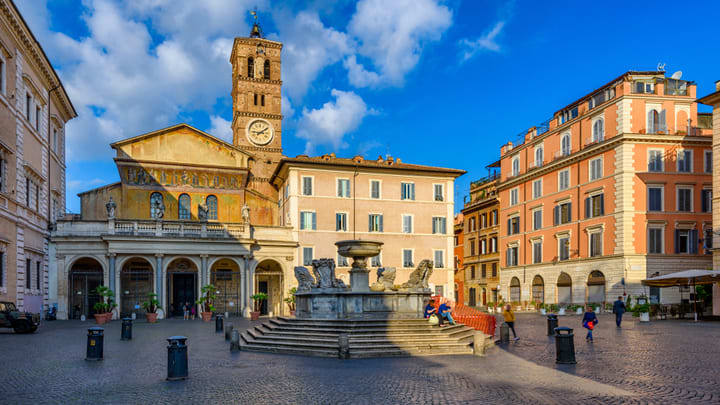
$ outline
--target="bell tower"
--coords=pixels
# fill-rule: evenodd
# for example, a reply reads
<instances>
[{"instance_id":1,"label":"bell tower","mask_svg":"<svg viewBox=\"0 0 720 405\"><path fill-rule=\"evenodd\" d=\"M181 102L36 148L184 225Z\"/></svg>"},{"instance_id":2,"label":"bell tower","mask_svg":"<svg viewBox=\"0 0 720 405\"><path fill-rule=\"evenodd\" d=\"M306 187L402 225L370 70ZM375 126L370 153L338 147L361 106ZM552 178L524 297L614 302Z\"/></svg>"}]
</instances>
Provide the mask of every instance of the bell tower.
<instances>
[{"instance_id":1,"label":"bell tower","mask_svg":"<svg viewBox=\"0 0 720 405\"><path fill-rule=\"evenodd\" d=\"M251 164L251 174L248 189L255 190L276 202L277 192L269 183L269 179L282 156L281 71L281 57L282 43L265 39L256 20L248 37L239 37L235 38L230 59L232 66L232 81L233 119L232 123L233 135L233 144L247 151L256 158Z\"/></svg>"}]
</instances>

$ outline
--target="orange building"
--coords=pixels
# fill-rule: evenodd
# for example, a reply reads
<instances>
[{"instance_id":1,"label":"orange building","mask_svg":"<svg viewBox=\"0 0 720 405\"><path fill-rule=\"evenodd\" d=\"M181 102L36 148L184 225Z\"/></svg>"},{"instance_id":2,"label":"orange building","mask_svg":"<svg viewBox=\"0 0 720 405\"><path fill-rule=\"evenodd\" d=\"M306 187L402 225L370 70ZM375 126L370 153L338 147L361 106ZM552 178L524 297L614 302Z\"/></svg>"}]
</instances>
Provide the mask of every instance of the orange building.
<instances>
[{"instance_id":1,"label":"orange building","mask_svg":"<svg viewBox=\"0 0 720 405\"><path fill-rule=\"evenodd\" d=\"M662 274L685 269L710 268L711 218L712 139L708 114L698 114L695 99L696 86L693 82L666 77L663 71L636 72L630 70L558 111L542 125L530 128L518 144L508 143L501 148L501 178L498 188L500 204L501 295L507 302L584 303L610 302L619 295L649 293L651 301L673 302L679 298L675 289L644 289L639 282L657 272Z\"/></svg>"},{"instance_id":2,"label":"orange building","mask_svg":"<svg viewBox=\"0 0 720 405\"><path fill-rule=\"evenodd\" d=\"M455 285L454 298L456 303L464 303L464 281L463 258L463 215L461 213L455 215L454 220L454 279Z\"/></svg>"}]
</instances>

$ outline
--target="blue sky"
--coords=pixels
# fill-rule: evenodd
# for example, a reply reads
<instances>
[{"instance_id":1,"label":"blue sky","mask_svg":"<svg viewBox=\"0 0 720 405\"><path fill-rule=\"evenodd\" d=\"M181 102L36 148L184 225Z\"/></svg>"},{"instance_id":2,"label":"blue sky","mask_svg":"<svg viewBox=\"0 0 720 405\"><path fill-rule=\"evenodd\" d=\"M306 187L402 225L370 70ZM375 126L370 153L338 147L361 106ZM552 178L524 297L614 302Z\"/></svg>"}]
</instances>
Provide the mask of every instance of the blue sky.
<instances>
[{"instance_id":1,"label":"blue sky","mask_svg":"<svg viewBox=\"0 0 720 405\"><path fill-rule=\"evenodd\" d=\"M389 153L407 162L464 169L469 172L456 181L456 208L460 208L471 181L487 174L486 165L498 159L500 146L526 129L549 118L553 112L628 70L654 70L661 61L669 73L682 70L684 79L697 81L699 97L712 92L720 74L712 27L720 9L720 3L698 2L686 10L679 10L676 2L654 2L651 8L641 2L556 2L552 3L455 0L270 1L266 0L136 0L128 3L105 0L17 0L17 4L55 66L80 115L67 127L68 211L79 212L78 192L119 180L109 142L183 122L230 141L231 133L230 65L228 59L233 37L248 35L251 22L250 10L257 8L266 37L284 42L283 67L283 146L285 155L334 153L348 157L360 154L372 158Z\"/></svg>"}]
</instances>

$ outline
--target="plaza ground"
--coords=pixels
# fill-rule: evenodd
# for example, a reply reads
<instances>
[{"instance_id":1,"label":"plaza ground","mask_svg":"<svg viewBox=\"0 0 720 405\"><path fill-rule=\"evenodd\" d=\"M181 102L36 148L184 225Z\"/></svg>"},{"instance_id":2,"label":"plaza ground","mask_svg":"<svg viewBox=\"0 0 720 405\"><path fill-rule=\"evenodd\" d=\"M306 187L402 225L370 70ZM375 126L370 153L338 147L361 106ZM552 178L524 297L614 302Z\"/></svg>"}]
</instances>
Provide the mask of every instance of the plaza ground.
<instances>
[{"instance_id":1,"label":"plaza ground","mask_svg":"<svg viewBox=\"0 0 720 405\"><path fill-rule=\"evenodd\" d=\"M84 361L87 329L94 323L75 321L46 322L34 335L16 335L10 330L0 330L0 358L4 367L0 368L0 403L224 403L321 404L344 403L358 404L413 403L461 404L478 403L720 403L720 345L720 323L694 323L686 321L658 321L642 325L628 315L621 331L616 329L611 315L601 315L593 344L586 344L579 316L560 317L560 325L575 327L577 366L560 366L555 364L554 340L546 336L545 318L535 314L519 314L516 328L521 337L519 341L493 348L485 357L455 356L346 360L244 352L231 353L223 335L214 333L214 324L197 321L167 320L154 324L136 321L132 341L120 341L120 321L106 325L105 360L100 362ZM167 337L178 334L188 336L190 378L184 381L166 382ZM247 328L250 321L230 319L237 328Z\"/></svg>"}]
</instances>

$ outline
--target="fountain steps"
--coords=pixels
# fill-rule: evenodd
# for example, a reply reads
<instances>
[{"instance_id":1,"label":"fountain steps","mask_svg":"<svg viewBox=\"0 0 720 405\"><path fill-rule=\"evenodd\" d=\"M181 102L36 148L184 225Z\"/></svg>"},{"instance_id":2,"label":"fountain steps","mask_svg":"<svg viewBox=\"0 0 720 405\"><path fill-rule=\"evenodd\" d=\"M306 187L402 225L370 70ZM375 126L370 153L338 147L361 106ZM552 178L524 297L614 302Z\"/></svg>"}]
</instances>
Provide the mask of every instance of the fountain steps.
<instances>
[{"instance_id":1,"label":"fountain steps","mask_svg":"<svg viewBox=\"0 0 720 405\"><path fill-rule=\"evenodd\" d=\"M269 320L246 331L241 334L241 350L282 353L330 357L338 357L338 335L348 334L350 358L426 355L469 354L473 351L471 345L475 330L460 324L442 328L432 327L424 320L392 320L382 321L374 320L360 321L295 319L291 318L280 318Z\"/></svg>"}]
</instances>

